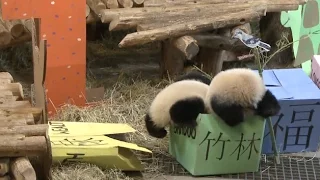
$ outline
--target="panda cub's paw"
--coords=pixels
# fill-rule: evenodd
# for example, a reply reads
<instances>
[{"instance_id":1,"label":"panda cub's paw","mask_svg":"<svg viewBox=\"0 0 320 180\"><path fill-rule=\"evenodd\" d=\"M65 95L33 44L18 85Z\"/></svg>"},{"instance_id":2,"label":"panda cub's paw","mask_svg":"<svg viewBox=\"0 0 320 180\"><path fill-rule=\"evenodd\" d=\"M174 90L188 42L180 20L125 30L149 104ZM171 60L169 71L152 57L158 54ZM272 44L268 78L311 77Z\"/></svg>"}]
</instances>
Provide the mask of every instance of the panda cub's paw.
<instances>
[{"instance_id":1,"label":"panda cub's paw","mask_svg":"<svg viewBox=\"0 0 320 180\"><path fill-rule=\"evenodd\" d=\"M146 114L145 118L145 122L146 128L150 136L157 138L164 138L167 134L167 130L166 132L165 128L159 128L155 126L151 119L150 115L148 114Z\"/></svg>"}]
</instances>

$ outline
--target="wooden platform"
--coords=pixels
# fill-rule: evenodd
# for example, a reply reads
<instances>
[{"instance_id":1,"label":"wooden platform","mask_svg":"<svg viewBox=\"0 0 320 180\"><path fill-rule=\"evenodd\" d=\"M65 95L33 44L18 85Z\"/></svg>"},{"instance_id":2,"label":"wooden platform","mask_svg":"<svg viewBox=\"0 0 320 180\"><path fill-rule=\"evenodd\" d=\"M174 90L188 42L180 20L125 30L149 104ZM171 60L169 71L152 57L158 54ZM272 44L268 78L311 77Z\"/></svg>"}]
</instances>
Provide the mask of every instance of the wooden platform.
<instances>
[{"instance_id":1,"label":"wooden platform","mask_svg":"<svg viewBox=\"0 0 320 180\"><path fill-rule=\"evenodd\" d=\"M49 139L47 135L48 124L36 124L42 117L42 109L31 107L31 102L25 100L22 85L15 82L10 74L6 72L0 72L0 179L10 180L11 179L22 180L51 179L51 166L52 162L51 157L51 148ZM32 159L34 156L39 160L34 162L36 163L31 165L29 158Z\"/></svg>"}]
</instances>

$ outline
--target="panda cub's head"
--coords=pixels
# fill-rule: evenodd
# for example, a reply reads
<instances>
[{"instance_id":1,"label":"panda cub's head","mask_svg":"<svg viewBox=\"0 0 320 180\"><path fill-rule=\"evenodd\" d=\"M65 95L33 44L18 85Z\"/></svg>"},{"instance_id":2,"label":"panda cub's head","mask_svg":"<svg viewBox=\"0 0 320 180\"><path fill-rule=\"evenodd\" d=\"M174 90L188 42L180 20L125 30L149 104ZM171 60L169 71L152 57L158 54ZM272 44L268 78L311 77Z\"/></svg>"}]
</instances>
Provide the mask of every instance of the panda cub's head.
<instances>
[{"instance_id":1,"label":"panda cub's head","mask_svg":"<svg viewBox=\"0 0 320 180\"><path fill-rule=\"evenodd\" d=\"M206 102L209 106L209 110L217 115L225 122L230 126L235 126L244 121L246 112L251 112L264 118L270 117L278 114L280 110L280 106L278 101L274 95L270 91L266 89L262 78L256 73L250 69L244 68L235 68L220 72L213 78L210 84L208 92L206 98Z\"/></svg>"}]
</instances>

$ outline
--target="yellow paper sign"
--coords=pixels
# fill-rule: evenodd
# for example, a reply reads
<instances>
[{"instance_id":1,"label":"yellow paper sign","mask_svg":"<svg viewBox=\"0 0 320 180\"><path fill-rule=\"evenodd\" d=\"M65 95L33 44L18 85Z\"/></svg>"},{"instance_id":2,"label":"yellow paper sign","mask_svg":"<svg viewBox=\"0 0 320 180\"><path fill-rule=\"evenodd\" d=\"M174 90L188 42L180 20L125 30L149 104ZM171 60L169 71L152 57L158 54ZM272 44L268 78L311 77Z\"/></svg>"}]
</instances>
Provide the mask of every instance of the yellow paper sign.
<instances>
[{"instance_id":1,"label":"yellow paper sign","mask_svg":"<svg viewBox=\"0 0 320 180\"><path fill-rule=\"evenodd\" d=\"M103 168L110 168L114 167L123 170L130 170L132 171L137 170L139 171L143 168L140 162L130 149L135 150L151 153L151 151L145 148L139 146L135 144L125 142L113 139L106 136L52 136L50 138L52 149L53 162L60 163L71 161L76 161L92 163L97 165Z\"/></svg>"},{"instance_id":2,"label":"yellow paper sign","mask_svg":"<svg viewBox=\"0 0 320 180\"><path fill-rule=\"evenodd\" d=\"M50 137L55 136L86 136L102 135L113 134L117 134L135 132L136 130L126 124L116 123L98 123L76 122L54 121L50 121L49 124L48 122L49 126L48 132Z\"/></svg>"}]
</instances>

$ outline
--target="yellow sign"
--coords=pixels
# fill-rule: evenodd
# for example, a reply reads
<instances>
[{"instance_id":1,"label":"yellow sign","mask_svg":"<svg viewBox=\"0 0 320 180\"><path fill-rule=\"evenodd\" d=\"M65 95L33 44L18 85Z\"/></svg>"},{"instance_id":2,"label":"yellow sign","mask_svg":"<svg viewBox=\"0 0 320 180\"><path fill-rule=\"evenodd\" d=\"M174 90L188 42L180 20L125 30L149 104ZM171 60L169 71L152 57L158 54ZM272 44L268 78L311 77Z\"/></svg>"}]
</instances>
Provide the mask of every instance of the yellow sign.
<instances>
[{"instance_id":1,"label":"yellow sign","mask_svg":"<svg viewBox=\"0 0 320 180\"><path fill-rule=\"evenodd\" d=\"M112 123L94 123L76 122L54 121L50 121L48 133L51 141L53 161L55 163L63 163L69 161L77 161L95 164L103 168L112 168L114 167L123 170L133 171L137 170L139 171L143 169L141 163L131 150L136 150L151 153L151 151L135 144L114 139L105 135L129 133L131 132L135 132L135 129L126 124Z\"/></svg>"},{"instance_id":2,"label":"yellow sign","mask_svg":"<svg viewBox=\"0 0 320 180\"><path fill-rule=\"evenodd\" d=\"M67 135L76 136L88 136L97 135L118 134L134 132L136 131L136 130L126 124L116 123L98 123L76 122L54 121L50 121L49 123L48 121L49 127L48 133L50 137L55 136L69 136Z\"/></svg>"},{"instance_id":3,"label":"yellow sign","mask_svg":"<svg viewBox=\"0 0 320 180\"><path fill-rule=\"evenodd\" d=\"M117 140L101 135L103 136L56 136L50 137L52 149L53 163L60 163L73 161L85 162L95 164L103 168L117 168L122 170L133 171L137 170L139 171L143 169L141 163L131 150L136 150L145 152L152 153L151 151L138 145Z\"/></svg>"}]
</instances>

